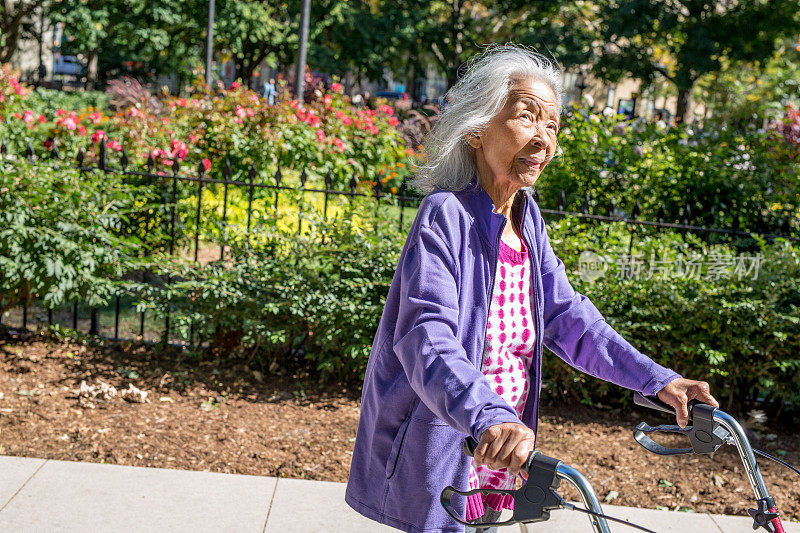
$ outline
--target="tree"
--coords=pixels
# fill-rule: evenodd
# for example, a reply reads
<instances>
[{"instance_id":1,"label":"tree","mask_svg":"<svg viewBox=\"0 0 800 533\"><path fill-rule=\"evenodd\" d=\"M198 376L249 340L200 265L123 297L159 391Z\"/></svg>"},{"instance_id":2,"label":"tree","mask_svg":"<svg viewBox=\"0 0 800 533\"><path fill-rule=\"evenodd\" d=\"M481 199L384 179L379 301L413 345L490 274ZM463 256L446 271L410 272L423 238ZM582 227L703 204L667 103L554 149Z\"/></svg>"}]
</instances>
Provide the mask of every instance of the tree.
<instances>
[{"instance_id":1,"label":"tree","mask_svg":"<svg viewBox=\"0 0 800 533\"><path fill-rule=\"evenodd\" d=\"M715 0L604 0L599 8L598 29L602 39L595 48L599 58L592 67L596 75L610 81L617 81L627 75L640 79L648 86L659 75L670 81L678 90L677 116L685 117L692 88L703 75L720 71L725 61L762 61L772 55L780 38L798 33L800 25L796 0Z\"/></svg>"},{"instance_id":2,"label":"tree","mask_svg":"<svg viewBox=\"0 0 800 533\"><path fill-rule=\"evenodd\" d=\"M0 5L0 63L8 63L18 48L20 38L30 37L38 40L38 35L32 35L28 22L32 15L47 5L48 0L1 0Z\"/></svg>"},{"instance_id":3,"label":"tree","mask_svg":"<svg viewBox=\"0 0 800 533\"><path fill-rule=\"evenodd\" d=\"M295 0L287 2L280 2L257 0L223 0L218 3L214 32L215 48L221 52L230 55L235 65L237 77L241 78L246 84L252 79L254 71L263 60L270 59L273 65L280 63L288 64L298 45L299 11L299 3Z\"/></svg>"}]
</instances>

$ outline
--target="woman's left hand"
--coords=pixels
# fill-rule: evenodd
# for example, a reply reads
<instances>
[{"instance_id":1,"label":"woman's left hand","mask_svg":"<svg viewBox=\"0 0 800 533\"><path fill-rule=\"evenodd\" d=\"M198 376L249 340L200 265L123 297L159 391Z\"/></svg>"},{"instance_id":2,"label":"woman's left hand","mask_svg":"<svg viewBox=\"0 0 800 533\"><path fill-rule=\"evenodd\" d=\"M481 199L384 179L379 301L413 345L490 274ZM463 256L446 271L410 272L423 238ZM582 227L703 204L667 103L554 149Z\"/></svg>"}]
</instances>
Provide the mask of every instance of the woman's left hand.
<instances>
[{"instance_id":1,"label":"woman's left hand","mask_svg":"<svg viewBox=\"0 0 800 533\"><path fill-rule=\"evenodd\" d=\"M694 399L718 408L719 404L710 392L710 388L707 382L691 380L683 378L676 378L657 393L658 398L664 402L674 407L676 411L676 417L678 425L683 428L687 425L689 420L688 405L689 400Z\"/></svg>"}]
</instances>

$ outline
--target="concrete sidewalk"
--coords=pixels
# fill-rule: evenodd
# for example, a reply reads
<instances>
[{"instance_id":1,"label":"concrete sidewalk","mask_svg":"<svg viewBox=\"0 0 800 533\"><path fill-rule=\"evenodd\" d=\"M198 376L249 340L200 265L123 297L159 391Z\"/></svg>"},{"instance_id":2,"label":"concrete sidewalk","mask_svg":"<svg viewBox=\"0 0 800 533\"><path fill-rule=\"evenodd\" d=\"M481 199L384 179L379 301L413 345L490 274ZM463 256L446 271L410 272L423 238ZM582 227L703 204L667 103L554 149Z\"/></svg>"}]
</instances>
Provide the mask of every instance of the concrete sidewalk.
<instances>
[{"instance_id":1,"label":"concrete sidewalk","mask_svg":"<svg viewBox=\"0 0 800 533\"><path fill-rule=\"evenodd\" d=\"M369 520L356 513L344 501L345 484L328 482L73 462L0 456L0 532L106 532L183 532L326 532L368 533L398 531ZM606 514L628 520L661 533L714 532L753 532L750 518L661 511L614 506L603 506ZM501 533L591 532L588 517L581 513L561 510L553 513L549 522L501 528ZM800 533L800 523L784 524L787 532ZM611 524L612 531L637 531L627 526Z\"/></svg>"}]
</instances>

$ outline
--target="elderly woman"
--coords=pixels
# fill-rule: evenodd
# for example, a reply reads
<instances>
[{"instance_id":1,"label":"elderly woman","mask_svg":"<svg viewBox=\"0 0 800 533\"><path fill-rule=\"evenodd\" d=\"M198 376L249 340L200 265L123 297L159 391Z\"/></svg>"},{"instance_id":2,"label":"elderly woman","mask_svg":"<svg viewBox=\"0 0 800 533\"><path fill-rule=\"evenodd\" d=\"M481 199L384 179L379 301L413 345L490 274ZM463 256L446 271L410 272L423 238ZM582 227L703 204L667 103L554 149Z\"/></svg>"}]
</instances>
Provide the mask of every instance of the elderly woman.
<instances>
[{"instance_id":1,"label":"elderly woman","mask_svg":"<svg viewBox=\"0 0 800 533\"><path fill-rule=\"evenodd\" d=\"M683 426L688 421L687 400L693 398L717 406L706 383L685 379L639 352L610 327L592 303L570 286L562 261L553 253L539 208L528 191L557 152L562 90L560 70L541 55L514 45L492 46L470 64L464 76L448 93L449 106L427 138L429 161L417 174L414 185L426 194L408 235L383 311L366 370L359 423L346 494L348 505L369 518L409 532L464 531L444 511L438 497L448 484L463 490L478 488L514 488L518 471L535 446L543 344L569 364L589 374L648 395L655 395L676 408L678 423ZM477 525L495 521L503 508L514 508L504 497L476 495L460 503L462 515ZM474 459L462 454L462 441L467 434L479 442Z\"/></svg>"}]
</instances>

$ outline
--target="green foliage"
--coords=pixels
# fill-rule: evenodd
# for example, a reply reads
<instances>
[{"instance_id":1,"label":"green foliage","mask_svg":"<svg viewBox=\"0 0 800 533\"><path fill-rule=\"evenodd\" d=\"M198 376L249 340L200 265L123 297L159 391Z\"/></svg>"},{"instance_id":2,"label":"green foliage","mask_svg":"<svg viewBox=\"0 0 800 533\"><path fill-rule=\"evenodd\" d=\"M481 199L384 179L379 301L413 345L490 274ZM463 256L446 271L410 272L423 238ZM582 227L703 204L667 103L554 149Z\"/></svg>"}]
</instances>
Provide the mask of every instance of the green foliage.
<instances>
[{"instance_id":1,"label":"green foliage","mask_svg":"<svg viewBox=\"0 0 800 533\"><path fill-rule=\"evenodd\" d=\"M53 117L58 109L82 111L92 111L109 112L109 98L105 93L98 91L60 91L38 87L31 92L26 101L26 107L36 114L43 114L49 117Z\"/></svg>"},{"instance_id":2,"label":"green foliage","mask_svg":"<svg viewBox=\"0 0 800 533\"><path fill-rule=\"evenodd\" d=\"M697 130L686 127L668 128L639 119L632 122L621 121L619 116L604 117L588 113L585 109L573 108L563 120L559 141L565 153L549 164L546 176L537 184L543 207L554 209L558 206L560 191L564 190L567 210L580 211L588 194L591 213L606 214L613 199L617 209L629 215L635 201L639 201L642 219L655 220L660 206L664 204L664 221L680 222L686 219L690 224L730 228L738 216L741 229L755 230L760 215L764 216L768 228L778 232L785 218L793 220L791 227L796 234L800 220L800 171L795 148L773 132L753 131L739 132L728 128ZM692 213L687 217L684 208L688 203Z\"/></svg>"},{"instance_id":3,"label":"green foliage","mask_svg":"<svg viewBox=\"0 0 800 533\"><path fill-rule=\"evenodd\" d=\"M556 223L549 229L553 246L563 261L575 289L589 297L614 328L635 347L658 362L679 372L688 378L708 380L725 409L733 411L752 405L758 397L767 400L775 411L785 405L800 408L800 248L782 240L743 252L721 245L708 245L689 235L684 238L675 233L653 233L638 229L632 254L640 254L648 266L655 260L677 265L680 261L699 257L708 264L721 264L729 255L752 257L761 253L760 268L743 276L725 274L693 277L657 274L628 280L612 268L596 281L585 281L578 275L580 252L593 249L612 264L628 255L629 231L624 225L607 226L603 229L585 226L568 217ZM547 380L555 391L568 393L587 401L604 400L619 393L607 383L600 384L564 365L554 364L551 359L544 369Z\"/></svg>"},{"instance_id":4,"label":"green foliage","mask_svg":"<svg viewBox=\"0 0 800 533\"><path fill-rule=\"evenodd\" d=\"M54 307L67 302L84 301L93 306L106 305L116 292L115 281L132 268L138 240L119 238L119 233L134 205L134 190L124 184L114 175L105 175L102 181L95 176L68 169L57 169L41 164L34 167L18 160L3 159L0 163L0 309L12 307L24 301L42 300L47 307Z\"/></svg>"},{"instance_id":5,"label":"green foliage","mask_svg":"<svg viewBox=\"0 0 800 533\"><path fill-rule=\"evenodd\" d=\"M149 309L163 315L169 310L179 333L187 339L192 325L199 341L210 340L212 349L229 356L234 350L287 366L311 365L324 376L358 377L364 370L377 323L399 255L398 237L394 223L375 223L365 211L372 206L359 206L323 223L310 206L304 205L309 228L301 235L283 230L274 218L263 219L248 238L234 226L222 228L230 248L224 261L215 261L203 267L185 262L171 263L164 258L156 258L154 265L162 265L159 274L171 274L177 281L163 288L130 282L130 290L140 299L139 310Z\"/></svg>"},{"instance_id":6,"label":"green foliage","mask_svg":"<svg viewBox=\"0 0 800 533\"><path fill-rule=\"evenodd\" d=\"M324 378L361 379L405 236L397 231L394 223L378 223L371 213L372 204L358 205L324 222L311 206L297 198L297 209L306 214L303 235L277 221L273 213L261 219L249 238L234 224L220 229L230 247L225 259L204 266L155 258L161 275L169 274L175 282L163 288L131 283L127 287L138 299L140 307L164 316L168 309L179 334L186 340L193 325L196 341L209 341L211 354L245 357L273 367L312 367ZM735 412L763 397L776 408L783 403L800 408L800 249L786 242L762 243L743 254L762 253L762 264L756 279L722 275L712 278L622 279L611 270L592 284L579 278L578 257L584 249L600 250L609 261L627 254L631 234L626 226L611 224L588 226L568 217L551 225L549 232L555 250L564 261L573 287L590 297L611 324L639 350L688 377L709 380L726 408ZM692 253L708 258L740 253L733 246L709 245L693 237L670 232L655 233L638 229L632 253L676 262ZM546 356L543 370L550 396L568 394L588 403L620 397L618 388L575 371L552 355Z\"/></svg>"}]
</instances>

